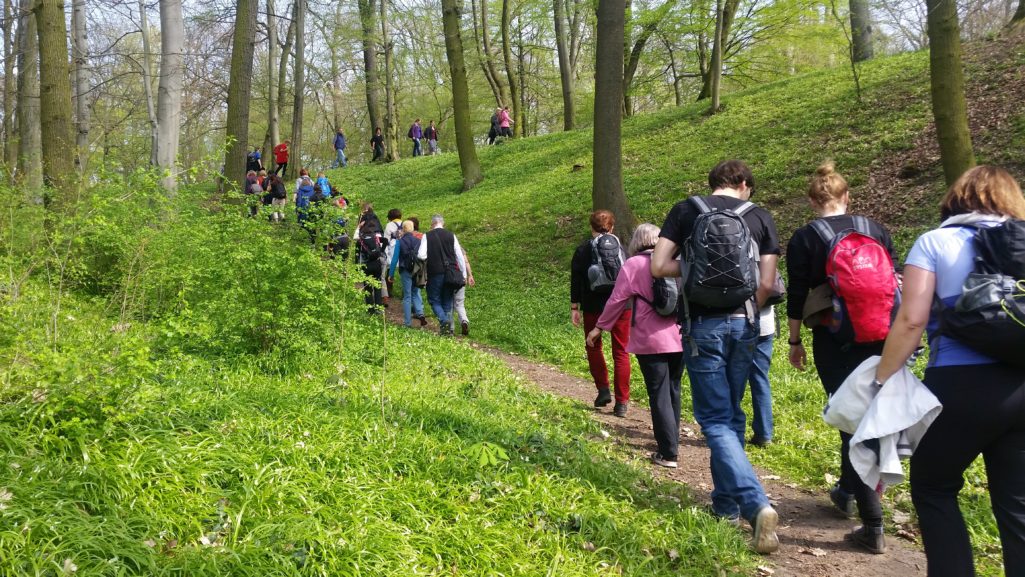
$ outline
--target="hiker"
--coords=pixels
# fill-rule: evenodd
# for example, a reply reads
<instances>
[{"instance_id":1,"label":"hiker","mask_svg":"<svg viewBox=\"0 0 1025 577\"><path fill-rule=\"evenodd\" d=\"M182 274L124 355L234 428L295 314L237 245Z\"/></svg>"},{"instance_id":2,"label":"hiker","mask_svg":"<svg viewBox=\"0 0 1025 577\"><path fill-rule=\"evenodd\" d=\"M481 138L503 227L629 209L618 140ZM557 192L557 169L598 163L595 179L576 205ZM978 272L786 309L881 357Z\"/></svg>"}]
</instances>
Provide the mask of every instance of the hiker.
<instances>
[{"instance_id":1,"label":"hiker","mask_svg":"<svg viewBox=\"0 0 1025 577\"><path fill-rule=\"evenodd\" d=\"M296 189L302 185L303 179L309 177L309 172L307 168L303 167L304 168L300 168L295 184Z\"/></svg>"},{"instance_id":2,"label":"hiker","mask_svg":"<svg viewBox=\"0 0 1025 577\"><path fill-rule=\"evenodd\" d=\"M685 364L691 386L694 413L711 451L712 508L715 515L738 523L741 516L753 526L753 548L757 553L771 553L779 547L775 530L779 520L745 452L745 417L740 404L753 360L753 354L758 335L756 314L772 292L780 247L774 222L769 212L748 202L754 191L754 178L748 166L737 159L719 163L709 174L710 196L693 196L676 204L667 216L651 259L652 274L656 277L680 277L682 265L688 268L680 310ZM715 274L725 264L732 269L731 275ZM704 281L729 284L709 290ZM689 242L696 230L701 242ZM721 254L714 254L716 245L726 247ZM750 257L753 242L759 259ZM675 260L682 249L684 256Z\"/></svg>"},{"instance_id":3,"label":"hiker","mask_svg":"<svg viewBox=\"0 0 1025 577\"><path fill-rule=\"evenodd\" d=\"M332 188L324 172L320 171L317 175L317 178L315 182L315 185L319 186L323 196L322 200L326 200L331 198L332 194Z\"/></svg>"},{"instance_id":4,"label":"hiker","mask_svg":"<svg viewBox=\"0 0 1025 577\"><path fill-rule=\"evenodd\" d=\"M597 291L590 281L588 269L602 258L597 254L595 246L598 239L608 240L607 244L614 253L609 259L622 258L618 240L613 233L615 218L609 210L597 210L590 215L591 238L580 243L574 253L571 263L570 296L571 320L574 326L580 326L582 315L588 366L598 393L593 403L596 408L607 406L613 400L610 392L608 370L600 337L594 340L592 344L587 344L586 336L595 326L609 299L615 279L609 278L607 283ZM626 415L628 409L630 385L630 362L627 347L630 337L631 310L623 312L609 330L612 343L613 373L613 383L615 394L614 414L621 417Z\"/></svg>"},{"instance_id":5,"label":"hiker","mask_svg":"<svg viewBox=\"0 0 1025 577\"><path fill-rule=\"evenodd\" d=\"M284 176L286 173L287 167L289 160L289 150L290 140L287 139L273 148L273 152L275 159L276 166L273 172Z\"/></svg>"},{"instance_id":6,"label":"hiker","mask_svg":"<svg viewBox=\"0 0 1025 577\"><path fill-rule=\"evenodd\" d=\"M876 372L875 383L884 383L899 370L920 344L923 331L927 332L930 354L923 384L942 402L943 410L925 433L910 460L910 491L918 518L930 577L975 575L970 538L957 501L966 470L981 453L985 463L990 503L1001 538L1005 574L1009 577L1025 575L1025 451L1025 370L1019 356L998 362L989 348L969 348L963 340L938 332L940 317L954 307L970 274L981 264L987 266L1004 265L997 260L1002 256L1022 274L1023 246L1020 220L1025 218L1025 203L1020 186L1006 170L992 166L977 166L964 173L950 188L940 204L941 226L918 237L904 263L903 298ZM995 255L992 245L982 243L979 237L1014 230L1018 234ZM1000 321L982 322L983 332L996 329ZM1021 353L1019 345L1010 349L1010 354Z\"/></svg>"},{"instance_id":7,"label":"hiker","mask_svg":"<svg viewBox=\"0 0 1025 577\"><path fill-rule=\"evenodd\" d=\"M265 195L265 205L269 200L269 204L273 207L273 211L269 217L271 221L276 222L282 221L284 217L282 210L286 203L287 199L287 194L285 186L279 175L275 174L271 174L268 179L268 191Z\"/></svg>"},{"instance_id":8,"label":"hiker","mask_svg":"<svg viewBox=\"0 0 1025 577\"><path fill-rule=\"evenodd\" d=\"M312 225L315 219L312 209L313 198L315 193L313 182L308 175L304 175L300 180L300 184L296 189L293 200L295 204L298 224L306 229L310 236L311 242L315 242L316 231Z\"/></svg>"},{"instance_id":9,"label":"hiker","mask_svg":"<svg viewBox=\"0 0 1025 577\"><path fill-rule=\"evenodd\" d=\"M418 267L422 267L423 263L418 260L417 255L423 235L414 229L414 223L410 220L405 220L402 224L398 242L394 243L394 248L388 275L389 279L393 279L396 269L398 269L402 285L403 296L402 301L404 326L411 327L413 319L419 320L421 328L427 326L428 322L424 313L422 297L420 290L422 288L415 277Z\"/></svg>"},{"instance_id":10,"label":"hiker","mask_svg":"<svg viewBox=\"0 0 1025 577\"><path fill-rule=\"evenodd\" d=\"M496 140L500 133L500 126L502 109L499 106L495 111L490 120L490 128L488 134L488 145L494 145Z\"/></svg>"},{"instance_id":11,"label":"hiker","mask_svg":"<svg viewBox=\"0 0 1025 577\"><path fill-rule=\"evenodd\" d=\"M461 336L469 336L469 321L465 306L465 290L468 285L470 287L475 286L475 280L472 273L472 268L464 248L462 252L466 268L466 285L458 289L453 296L453 306L455 314L451 319L452 330L454 333L455 327L456 315L460 319Z\"/></svg>"},{"instance_id":12,"label":"hiker","mask_svg":"<svg viewBox=\"0 0 1025 577\"><path fill-rule=\"evenodd\" d=\"M258 179L256 171L251 170L247 172L245 181L243 187L243 192L248 209L248 214L250 217L254 216L258 213L260 201L263 191Z\"/></svg>"},{"instance_id":13,"label":"hiker","mask_svg":"<svg viewBox=\"0 0 1025 577\"><path fill-rule=\"evenodd\" d=\"M372 162L384 159L384 138L380 127L377 127L370 141L373 155Z\"/></svg>"},{"instance_id":14,"label":"hiker","mask_svg":"<svg viewBox=\"0 0 1025 577\"><path fill-rule=\"evenodd\" d=\"M401 210L397 208L389 209L387 216L387 222L384 226L383 236L387 241L387 246L385 252L385 262L391 263L394 249L396 245L402 229L402 215ZM384 283L382 292L384 304L386 308L390 302L390 296L393 289L393 281L385 275L382 279Z\"/></svg>"},{"instance_id":15,"label":"hiker","mask_svg":"<svg viewBox=\"0 0 1025 577\"><path fill-rule=\"evenodd\" d=\"M625 261L603 310L586 339L588 346L593 346L602 331L613 329L619 317L633 305L629 340L626 351L635 355L644 378L649 400L653 430L658 450L649 456L654 464L670 468L677 468L680 415L680 385L683 369L682 346L675 312L666 317L656 311L650 262L652 252L658 240L659 228L649 223L638 225L629 244L627 252L630 257ZM671 279L662 282L677 282Z\"/></svg>"},{"instance_id":16,"label":"hiker","mask_svg":"<svg viewBox=\"0 0 1025 577\"><path fill-rule=\"evenodd\" d=\"M512 122L509 111L509 107L505 106L499 113L499 132L502 137L513 138L513 133L511 127Z\"/></svg>"},{"instance_id":17,"label":"hiker","mask_svg":"<svg viewBox=\"0 0 1025 577\"><path fill-rule=\"evenodd\" d=\"M382 285L381 280L384 273L384 264L385 246L388 240L383 237L383 231L380 221L374 212L372 204L364 201L361 214L356 229L356 237L358 241L357 260L362 265L364 274L372 280L364 283L365 301L368 307L368 314L380 314L384 305L382 295Z\"/></svg>"},{"instance_id":18,"label":"hiker","mask_svg":"<svg viewBox=\"0 0 1025 577\"><path fill-rule=\"evenodd\" d=\"M893 274L892 263L895 253L889 232L873 220L848 214L850 196L847 182L836 170L832 162L826 162L817 169L809 184L808 200L818 219L795 231L787 246L787 268L789 283L787 310L789 330L789 362L799 370L803 370L808 358L800 333L802 322L806 317L805 311L815 307L819 292L829 291L826 268L834 233L858 228L881 245L890 254L891 262L890 269L880 274ZM841 472L839 480L829 493L833 505L848 517L854 517L855 506L863 524L862 528L847 537L858 545L876 553L884 553L883 514L879 496L873 487L865 485L855 471L849 456L851 434L840 431ZM812 327L812 346L815 368L827 396L833 395L845 380L863 361L882 352L883 341L864 343L846 342L834 337L827 325L809 321L817 326ZM832 298L828 294L817 310L822 311L828 301L829 309L826 314L832 314Z\"/></svg>"},{"instance_id":19,"label":"hiker","mask_svg":"<svg viewBox=\"0 0 1025 577\"><path fill-rule=\"evenodd\" d=\"M252 151L247 156L247 171L253 171L258 173L264 169L262 162L261 153L259 147L254 147Z\"/></svg>"},{"instance_id":20,"label":"hiker","mask_svg":"<svg viewBox=\"0 0 1025 577\"><path fill-rule=\"evenodd\" d=\"M433 120L431 120L428 127L425 129L424 136L428 142L428 151L431 156L435 155L439 153L438 142L439 135L437 129Z\"/></svg>"},{"instance_id":21,"label":"hiker","mask_svg":"<svg viewBox=\"0 0 1025 577\"><path fill-rule=\"evenodd\" d=\"M420 120L418 117L410 127L407 136L413 141L413 148L412 157L422 156L421 143L423 136L422 128L420 124Z\"/></svg>"},{"instance_id":22,"label":"hiker","mask_svg":"<svg viewBox=\"0 0 1025 577\"><path fill-rule=\"evenodd\" d=\"M336 153L336 158L331 168L347 167L347 159L345 154L346 140L342 127L339 127L334 137L333 146Z\"/></svg>"},{"instance_id":23,"label":"hiker","mask_svg":"<svg viewBox=\"0 0 1025 577\"><path fill-rule=\"evenodd\" d=\"M431 230L425 234L418 249L418 259L426 261L428 278L427 291L428 300L439 322L439 333L443 336L450 336L454 334L450 325L455 290L465 284L467 272L462 249L456 236L444 228L444 217L436 213L431 220Z\"/></svg>"}]
</instances>

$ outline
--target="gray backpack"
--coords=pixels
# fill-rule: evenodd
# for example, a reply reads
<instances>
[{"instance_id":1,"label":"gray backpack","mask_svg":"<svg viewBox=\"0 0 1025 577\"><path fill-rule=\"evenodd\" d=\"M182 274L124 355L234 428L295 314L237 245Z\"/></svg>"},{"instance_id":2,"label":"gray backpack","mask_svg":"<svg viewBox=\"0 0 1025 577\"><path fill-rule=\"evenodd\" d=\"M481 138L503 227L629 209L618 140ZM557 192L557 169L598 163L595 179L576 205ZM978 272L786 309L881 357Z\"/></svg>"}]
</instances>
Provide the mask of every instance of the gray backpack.
<instances>
[{"instance_id":1,"label":"gray backpack","mask_svg":"<svg viewBox=\"0 0 1025 577\"><path fill-rule=\"evenodd\" d=\"M603 233L591 240L591 264L587 271L589 287L592 292L602 293L611 292L624 261L622 248L619 239L611 233Z\"/></svg>"}]
</instances>

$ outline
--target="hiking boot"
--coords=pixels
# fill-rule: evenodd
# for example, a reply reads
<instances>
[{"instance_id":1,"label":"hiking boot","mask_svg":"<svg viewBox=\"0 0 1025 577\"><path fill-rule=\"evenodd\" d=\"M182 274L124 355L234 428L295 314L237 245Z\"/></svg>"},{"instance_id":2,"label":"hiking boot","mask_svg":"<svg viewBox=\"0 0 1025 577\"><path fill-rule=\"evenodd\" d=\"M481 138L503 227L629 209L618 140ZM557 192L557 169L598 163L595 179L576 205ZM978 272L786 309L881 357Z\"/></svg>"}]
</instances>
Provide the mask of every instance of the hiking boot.
<instances>
[{"instance_id":1,"label":"hiking boot","mask_svg":"<svg viewBox=\"0 0 1025 577\"><path fill-rule=\"evenodd\" d=\"M469 326L468 321L461 321L461 334L464 336L468 336L469 332Z\"/></svg>"},{"instance_id":2,"label":"hiking boot","mask_svg":"<svg viewBox=\"0 0 1025 577\"><path fill-rule=\"evenodd\" d=\"M775 531L778 523L778 514L771 506L766 505L757 512L752 522L753 532L753 538L752 545L755 551L760 554L766 554L774 552L779 548L779 541Z\"/></svg>"},{"instance_id":3,"label":"hiking boot","mask_svg":"<svg viewBox=\"0 0 1025 577\"><path fill-rule=\"evenodd\" d=\"M854 496L843 489L838 484L829 491L829 496L832 503L836 509L848 518L854 518L856 514L856 501Z\"/></svg>"},{"instance_id":4,"label":"hiking boot","mask_svg":"<svg viewBox=\"0 0 1025 577\"><path fill-rule=\"evenodd\" d=\"M765 447L771 444L771 439L759 436L752 436L748 443L750 445L758 447Z\"/></svg>"},{"instance_id":5,"label":"hiking boot","mask_svg":"<svg viewBox=\"0 0 1025 577\"><path fill-rule=\"evenodd\" d=\"M627 413L628 405L627 403L616 403L614 409L613 414L618 417L625 417Z\"/></svg>"},{"instance_id":6,"label":"hiking boot","mask_svg":"<svg viewBox=\"0 0 1025 577\"><path fill-rule=\"evenodd\" d=\"M674 457L673 459L665 458L658 452L653 452L650 457L652 462L657 465L668 468L678 468L678 463Z\"/></svg>"},{"instance_id":7,"label":"hiking boot","mask_svg":"<svg viewBox=\"0 0 1025 577\"><path fill-rule=\"evenodd\" d=\"M599 389L597 396L593 403L596 408L598 408L606 406L612 402L612 399L610 391L607 387L603 389Z\"/></svg>"},{"instance_id":8,"label":"hiking boot","mask_svg":"<svg viewBox=\"0 0 1025 577\"><path fill-rule=\"evenodd\" d=\"M863 526L845 535L845 539L866 550L874 554L884 554L887 550L882 527L867 527Z\"/></svg>"},{"instance_id":9,"label":"hiking boot","mask_svg":"<svg viewBox=\"0 0 1025 577\"><path fill-rule=\"evenodd\" d=\"M445 336L452 336L452 330L450 325L446 324L441 324L439 327L439 335L444 337Z\"/></svg>"},{"instance_id":10,"label":"hiking boot","mask_svg":"<svg viewBox=\"0 0 1025 577\"><path fill-rule=\"evenodd\" d=\"M426 315L420 315L415 318L419 321L421 328L426 327L428 324L428 319L424 316Z\"/></svg>"}]
</instances>

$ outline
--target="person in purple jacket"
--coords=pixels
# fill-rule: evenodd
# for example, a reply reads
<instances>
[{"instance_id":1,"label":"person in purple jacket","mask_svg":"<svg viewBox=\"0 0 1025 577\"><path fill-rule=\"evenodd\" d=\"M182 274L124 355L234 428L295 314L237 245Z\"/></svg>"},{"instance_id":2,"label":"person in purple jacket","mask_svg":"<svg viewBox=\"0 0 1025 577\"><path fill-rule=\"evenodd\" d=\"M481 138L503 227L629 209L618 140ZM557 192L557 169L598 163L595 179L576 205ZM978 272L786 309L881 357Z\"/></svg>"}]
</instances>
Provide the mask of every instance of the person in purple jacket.
<instances>
[{"instance_id":1,"label":"person in purple jacket","mask_svg":"<svg viewBox=\"0 0 1025 577\"><path fill-rule=\"evenodd\" d=\"M612 292L594 328L586 337L588 346L592 346L603 330L610 330L632 303L633 309L633 324L626 350L636 356L644 379L649 398L653 429L658 449L651 457L652 462L663 467L677 468L680 415L680 386L683 369L682 346L676 316L662 316L649 304L654 300L650 262L652 250L658 241L660 229L652 223L638 225L628 246L628 257L619 272Z\"/></svg>"},{"instance_id":2,"label":"person in purple jacket","mask_svg":"<svg viewBox=\"0 0 1025 577\"><path fill-rule=\"evenodd\" d=\"M413 150L412 155L415 157L422 155L421 142L423 137L423 133L419 118L417 118L411 126L408 132L408 136L413 142Z\"/></svg>"}]
</instances>

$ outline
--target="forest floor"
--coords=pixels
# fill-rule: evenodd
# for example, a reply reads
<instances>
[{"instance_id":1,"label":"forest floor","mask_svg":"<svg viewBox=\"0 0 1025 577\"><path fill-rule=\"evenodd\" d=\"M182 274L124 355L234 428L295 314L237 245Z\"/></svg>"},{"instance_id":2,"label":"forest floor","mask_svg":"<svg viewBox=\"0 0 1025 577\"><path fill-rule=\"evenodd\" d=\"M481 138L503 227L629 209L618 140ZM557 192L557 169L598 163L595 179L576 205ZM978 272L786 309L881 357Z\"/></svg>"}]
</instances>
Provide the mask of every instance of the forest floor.
<instances>
[{"instance_id":1,"label":"forest floor","mask_svg":"<svg viewBox=\"0 0 1025 577\"><path fill-rule=\"evenodd\" d=\"M757 470L771 502L780 515L779 535L781 547L777 553L765 557L759 567L759 575L779 577L912 577L925 574L925 559L911 526L902 527L900 537L890 532L886 537L889 550L885 555L873 555L855 547L844 539L844 535L859 525L858 521L845 518L833 508L826 494L806 490L769 471ZM560 368L481 344L464 337L456 337L464 340L472 347L500 359L514 372L522 376L543 391L572 400L584 411L591 412L609 434L608 442L616 443L633 459L645 462L656 448L649 411L646 407L632 405L627 415L623 418L612 416L611 407L599 410L593 409L592 402L596 392L592 382L566 373ZM680 428L679 469L673 470L650 465L652 475L662 480L685 485L697 504L710 506L711 477L709 467L709 450L701 435L699 426L690 421L690 416L683 413ZM402 325L401 302L395 299L387 310L389 321ZM438 331L436 319L430 317L431 323L422 330ZM636 374L631 385L643 388L643 381ZM581 355L584 348L581 334Z\"/></svg>"}]
</instances>

